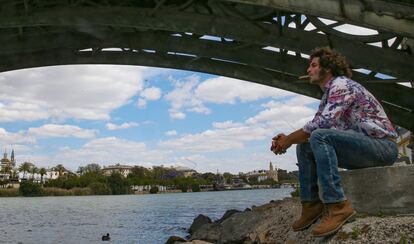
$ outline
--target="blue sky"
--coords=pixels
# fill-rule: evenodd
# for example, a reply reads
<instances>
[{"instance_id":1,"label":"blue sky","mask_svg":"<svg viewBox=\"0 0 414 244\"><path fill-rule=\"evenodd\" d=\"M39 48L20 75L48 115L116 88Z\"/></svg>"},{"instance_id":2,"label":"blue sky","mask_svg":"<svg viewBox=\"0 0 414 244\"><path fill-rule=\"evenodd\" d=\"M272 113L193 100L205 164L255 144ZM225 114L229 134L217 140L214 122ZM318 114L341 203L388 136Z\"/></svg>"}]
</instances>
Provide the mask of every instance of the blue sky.
<instances>
[{"instance_id":1,"label":"blue sky","mask_svg":"<svg viewBox=\"0 0 414 244\"><path fill-rule=\"evenodd\" d=\"M235 173L267 168L271 160L276 167L291 170L296 170L296 160L293 148L284 156L274 156L269 150L271 137L280 132L288 132L303 125L314 114L318 101L282 90L253 83L229 78L200 73L176 70L133 66L99 65L71 65L19 70L0 74L0 141L3 150L11 151L14 147L18 164L27 161L33 162L38 166L50 167L60 163L73 170L90 163L108 165L117 163L150 167L154 165L175 166L179 165L193 168L200 172L230 172Z\"/></svg>"}]
</instances>

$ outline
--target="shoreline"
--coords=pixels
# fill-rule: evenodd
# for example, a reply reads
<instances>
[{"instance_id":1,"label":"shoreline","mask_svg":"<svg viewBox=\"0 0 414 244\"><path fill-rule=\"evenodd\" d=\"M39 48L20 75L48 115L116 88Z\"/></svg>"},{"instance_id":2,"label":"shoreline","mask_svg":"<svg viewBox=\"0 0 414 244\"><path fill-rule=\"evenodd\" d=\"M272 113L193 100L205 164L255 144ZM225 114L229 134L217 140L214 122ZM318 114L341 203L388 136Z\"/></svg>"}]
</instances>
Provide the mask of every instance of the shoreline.
<instances>
[{"instance_id":1,"label":"shoreline","mask_svg":"<svg viewBox=\"0 0 414 244\"><path fill-rule=\"evenodd\" d=\"M189 229L189 235L187 239L175 236L170 237L166 244L193 243L265 243L328 243L332 244L347 243L414 243L414 213L409 215L384 215L370 216L362 213L358 213L354 221L347 223L335 233L329 236L321 238L313 237L311 233L312 228L318 221L306 230L295 232L291 229L291 225L296 218L300 216L301 206L299 198L285 198L285 199L272 202L243 211L229 210L225 212L222 218L213 222L209 217L202 215L197 216Z\"/></svg>"},{"instance_id":2,"label":"shoreline","mask_svg":"<svg viewBox=\"0 0 414 244\"><path fill-rule=\"evenodd\" d=\"M21 197L49 197L74 196L72 197L81 196L118 196L119 194L90 194L90 189L86 187L87 188L73 188L69 190L58 188L45 188L48 190L52 191L53 193L49 195L49 194L38 195L34 196L24 196L19 193L19 188L0 188L0 198ZM121 195L151 195L164 194L187 193L193 193L192 191L183 192L180 190L169 190L165 191L161 191L156 193L151 193L148 191L143 191L139 192L137 191L127 194L120 194ZM209 190L205 190L194 192L194 193L201 192L217 192L234 191L255 190L278 189L288 189L289 187L276 188L274 187L267 188L235 188L231 189ZM70 191L74 189L76 192ZM75 194L78 192L79 194Z\"/></svg>"}]
</instances>

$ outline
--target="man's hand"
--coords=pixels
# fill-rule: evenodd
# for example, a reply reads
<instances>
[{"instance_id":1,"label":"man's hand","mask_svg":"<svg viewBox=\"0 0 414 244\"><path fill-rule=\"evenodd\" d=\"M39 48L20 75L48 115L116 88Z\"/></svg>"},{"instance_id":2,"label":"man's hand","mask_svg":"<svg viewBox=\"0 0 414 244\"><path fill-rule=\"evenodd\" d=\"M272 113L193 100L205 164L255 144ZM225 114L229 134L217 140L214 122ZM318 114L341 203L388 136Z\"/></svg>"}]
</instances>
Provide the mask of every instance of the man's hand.
<instances>
[{"instance_id":1,"label":"man's hand","mask_svg":"<svg viewBox=\"0 0 414 244\"><path fill-rule=\"evenodd\" d=\"M270 149L276 154L281 154L286 153L286 150L292 145L288 142L286 134L281 133L283 134L278 134L278 135L272 138L272 144Z\"/></svg>"},{"instance_id":2,"label":"man's hand","mask_svg":"<svg viewBox=\"0 0 414 244\"><path fill-rule=\"evenodd\" d=\"M308 139L310 135L302 129L298 129L287 136L284 134L279 134L273 138L272 139L272 144L270 150L274 152L276 154L282 154L286 152L286 151L292 144L305 143Z\"/></svg>"}]
</instances>

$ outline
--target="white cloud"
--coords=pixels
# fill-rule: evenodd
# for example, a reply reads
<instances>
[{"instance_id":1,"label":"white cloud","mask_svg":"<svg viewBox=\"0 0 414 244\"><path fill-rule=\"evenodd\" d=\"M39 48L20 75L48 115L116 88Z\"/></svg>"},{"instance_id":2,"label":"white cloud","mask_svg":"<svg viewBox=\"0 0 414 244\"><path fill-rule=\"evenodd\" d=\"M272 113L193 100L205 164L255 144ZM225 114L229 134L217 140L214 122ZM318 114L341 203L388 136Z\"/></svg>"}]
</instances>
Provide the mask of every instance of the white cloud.
<instances>
[{"instance_id":1,"label":"white cloud","mask_svg":"<svg viewBox=\"0 0 414 244\"><path fill-rule=\"evenodd\" d=\"M129 103L131 98L136 95L143 89L142 68L134 66L94 65L73 65L69 66L63 66L36 68L0 73L0 101L3 105L0 109L0 121L31 121L45 119L64 120L70 118L79 119L96 120L109 119L109 113L113 110Z\"/></svg>"},{"instance_id":2,"label":"white cloud","mask_svg":"<svg viewBox=\"0 0 414 244\"><path fill-rule=\"evenodd\" d=\"M180 80L175 80L171 79L175 87L173 91L169 92L164 98L171 103L170 113L170 117L174 119L182 119L186 118L185 112L192 112L204 114L210 114L212 111L204 103L225 104L233 104L239 101L244 102L248 102L266 98L281 98L294 95L294 93L263 85L231 78L223 77L212 78L200 83L198 76L193 75Z\"/></svg>"},{"instance_id":3,"label":"white cloud","mask_svg":"<svg viewBox=\"0 0 414 244\"><path fill-rule=\"evenodd\" d=\"M234 122L230 120L231 121L218 122L214 122L213 125L214 128L223 129L225 129L233 127L238 127L242 125L241 123Z\"/></svg>"},{"instance_id":4,"label":"white cloud","mask_svg":"<svg viewBox=\"0 0 414 244\"><path fill-rule=\"evenodd\" d=\"M103 138L93 139L79 148L63 148L54 156L43 158L43 162L46 162L50 165L54 165L58 162L65 162L65 166L75 170L81 165L85 165L92 162L97 162L101 165L108 165L118 163L130 165L139 165L147 167L155 165L159 165L164 162L168 162L172 157L172 151L166 150L161 151L148 149L144 142L140 142L132 141L115 137L107 137Z\"/></svg>"},{"instance_id":5,"label":"white cloud","mask_svg":"<svg viewBox=\"0 0 414 244\"><path fill-rule=\"evenodd\" d=\"M165 99L171 103L171 108L169 109L170 117L173 119L184 119L186 116L183 110L199 113L208 114L212 112L204 105L202 101L194 96L194 89L197 85L199 81L199 77L194 75L187 77L181 81L170 79L173 83L175 88L165 96Z\"/></svg>"},{"instance_id":6,"label":"white cloud","mask_svg":"<svg viewBox=\"0 0 414 244\"><path fill-rule=\"evenodd\" d=\"M166 132L165 135L170 136L176 136L178 134L176 130L170 130Z\"/></svg>"},{"instance_id":7,"label":"white cloud","mask_svg":"<svg viewBox=\"0 0 414 244\"><path fill-rule=\"evenodd\" d=\"M213 123L214 129L208 130L198 133L184 135L178 138L164 141L159 144L160 148L165 148L194 153L217 152L231 150L244 149L247 143L263 140L270 138L279 133L288 133L301 127L314 116L315 110L306 106L316 100L305 98L297 98L296 95L283 102L276 102L272 101L262 105L264 109L253 116L247 119L243 122L235 122L231 121L217 122Z\"/></svg>"},{"instance_id":8,"label":"white cloud","mask_svg":"<svg viewBox=\"0 0 414 244\"><path fill-rule=\"evenodd\" d=\"M2 147L7 148L10 146L16 146L14 145L24 144L20 146L24 146L26 144L32 144L36 143L36 139L34 137L26 135L23 131L16 133L6 131L4 128L0 128L0 145L2 145Z\"/></svg>"},{"instance_id":9,"label":"white cloud","mask_svg":"<svg viewBox=\"0 0 414 244\"><path fill-rule=\"evenodd\" d=\"M115 130L126 129L134 127L136 127L140 124L133 122L127 122L123 123L119 125L111 123L107 123L106 126L107 129L110 130Z\"/></svg>"},{"instance_id":10,"label":"white cloud","mask_svg":"<svg viewBox=\"0 0 414 244\"><path fill-rule=\"evenodd\" d=\"M37 137L43 138L52 137L68 137L87 138L91 138L95 137L98 133L98 130L83 129L77 126L71 125L46 124L42 126L35 128L29 128L27 133L30 135Z\"/></svg>"},{"instance_id":11,"label":"white cloud","mask_svg":"<svg viewBox=\"0 0 414 244\"><path fill-rule=\"evenodd\" d=\"M244 143L248 141L259 140L266 138L269 134L268 130L262 127L257 127L239 126L241 127L236 127L225 129L207 130L201 133L185 135L177 139L164 141L160 143L160 148L165 148L190 152L216 152L234 149L240 149L244 148Z\"/></svg>"},{"instance_id":12,"label":"white cloud","mask_svg":"<svg viewBox=\"0 0 414 244\"><path fill-rule=\"evenodd\" d=\"M161 96L161 89L156 87L145 88L140 94L140 98L138 100L137 104L138 108L142 108L140 109L146 108L147 102L148 101L153 101L158 100Z\"/></svg>"},{"instance_id":13,"label":"white cloud","mask_svg":"<svg viewBox=\"0 0 414 244\"><path fill-rule=\"evenodd\" d=\"M243 102L254 101L259 99L272 97L275 98L288 96L295 94L290 92L268 86L226 77L219 77L215 78L209 79L202 83L196 88L195 93L196 97L205 102L217 103L218 104L230 103L234 103L239 100Z\"/></svg>"},{"instance_id":14,"label":"white cloud","mask_svg":"<svg viewBox=\"0 0 414 244\"><path fill-rule=\"evenodd\" d=\"M148 100L158 100L161 96L161 89L156 87L151 87L143 90L140 95L141 96L145 99Z\"/></svg>"},{"instance_id":15,"label":"white cloud","mask_svg":"<svg viewBox=\"0 0 414 244\"><path fill-rule=\"evenodd\" d=\"M171 118L174 119L184 119L186 118L186 114L185 114L181 112L170 109L169 111L170 115Z\"/></svg>"},{"instance_id":16,"label":"white cloud","mask_svg":"<svg viewBox=\"0 0 414 244\"><path fill-rule=\"evenodd\" d=\"M147 102L145 99L139 98L137 104L138 108L146 108Z\"/></svg>"}]
</instances>

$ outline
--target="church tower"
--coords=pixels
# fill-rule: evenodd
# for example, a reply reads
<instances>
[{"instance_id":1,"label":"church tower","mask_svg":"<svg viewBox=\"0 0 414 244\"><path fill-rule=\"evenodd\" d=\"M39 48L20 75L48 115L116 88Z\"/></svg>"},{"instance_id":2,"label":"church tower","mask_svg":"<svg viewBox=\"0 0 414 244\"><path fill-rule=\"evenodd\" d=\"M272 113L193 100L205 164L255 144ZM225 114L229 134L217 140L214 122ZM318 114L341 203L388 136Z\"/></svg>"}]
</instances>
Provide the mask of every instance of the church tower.
<instances>
[{"instance_id":1,"label":"church tower","mask_svg":"<svg viewBox=\"0 0 414 244\"><path fill-rule=\"evenodd\" d=\"M278 174L277 170L274 169L272 162L270 162L269 165L269 170L267 174L269 179L270 178L274 180L274 181L278 181Z\"/></svg>"},{"instance_id":2,"label":"church tower","mask_svg":"<svg viewBox=\"0 0 414 244\"><path fill-rule=\"evenodd\" d=\"M16 163L14 153L14 149L12 149L11 156L11 161L10 159L12 167L15 167Z\"/></svg>"}]
</instances>

